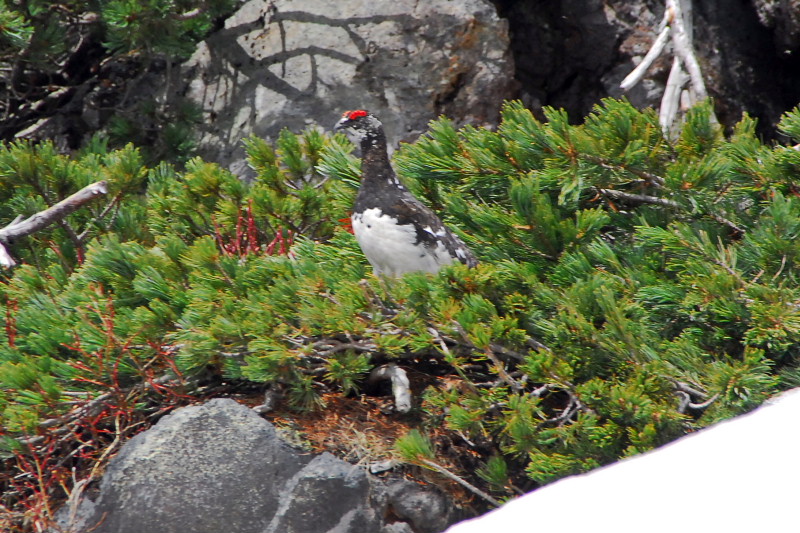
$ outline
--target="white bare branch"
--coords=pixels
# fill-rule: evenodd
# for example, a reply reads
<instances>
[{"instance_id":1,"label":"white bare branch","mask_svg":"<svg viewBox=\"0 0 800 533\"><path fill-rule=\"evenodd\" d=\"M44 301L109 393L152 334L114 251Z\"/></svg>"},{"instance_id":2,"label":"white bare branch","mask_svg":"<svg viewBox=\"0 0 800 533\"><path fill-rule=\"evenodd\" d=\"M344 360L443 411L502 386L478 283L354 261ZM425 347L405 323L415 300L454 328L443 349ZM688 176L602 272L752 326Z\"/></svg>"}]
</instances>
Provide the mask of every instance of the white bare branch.
<instances>
[{"instance_id":1,"label":"white bare branch","mask_svg":"<svg viewBox=\"0 0 800 533\"><path fill-rule=\"evenodd\" d=\"M55 222L62 220L80 207L98 196L108 194L107 181L100 181L85 187L79 191L54 205L23 220L18 217L4 228L0 229L0 266L7 268L14 266L15 262L5 247L8 243L16 239L27 236L40 230Z\"/></svg>"},{"instance_id":2,"label":"white bare branch","mask_svg":"<svg viewBox=\"0 0 800 533\"><path fill-rule=\"evenodd\" d=\"M661 32L649 51L642 60L626 78L621 82L620 86L623 91L627 91L633 87L642 80L647 70L663 51L666 45L670 35L671 28L667 25Z\"/></svg>"},{"instance_id":3,"label":"white bare branch","mask_svg":"<svg viewBox=\"0 0 800 533\"><path fill-rule=\"evenodd\" d=\"M647 204L658 205L670 208L676 208L680 207L678 203L667 199L648 195L627 193L619 190L607 189L599 188L598 192L604 196L621 201L625 201L637 204Z\"/></svg>"},{"instance_id":4,"label":"white bare branch","mask_svg":"<svg viewBox=\"0 0 800 533\"><path fill-rule=\"evenodd\" d=\"M15 261L8 252L6 248L0 243L0 265L4 268L10 268L16 265Z\"/></svg>"},{"instance_id":5,"label":"white bare branch","mask_svg":"<svg viewBox=\"0 0 800 533\"><path fill-rule=\"evenodd\" d=\"M663 51L670 35L674 54L673 63L661 103L659 115L659 121L666 136L674 137L682 112L709 97L702 75L699 63L695 54L692 39L692 0L665 0L665 13L660 28L660 33L651 48L636 68L621 82L620 87L626 91L630 89L643 79L646 71ZM684 91L685 83L691 79L691 89ZM717 124L716 118L712 113L711 120Z\"/></svg>"},{"instance_id":6,"label":"white bare branch","mask_svg":"<svg viewBox=\"0 0 800 533\"><path fill-rule=\"evenodd\" d=\"M673 44L676 54L680 57L688 72L692 82L692 86L696 94L696 101L700 101L705 100L708 96L698 61L694 53L691 38L691 30L687 28L681 7L681 0L666 0L667 9L673 10L673 18L672 22L673 30ZM687 4L687 12L691 12L691 2L684 0Z\"/></svg>"},{"instance_id":7,"label":"white bare branch","mask_svg":"<svg viewBox=\"0 0 800 533\"><path fill-rule=\"evenodd\" d=\"M680 103L682 89L688 79L687 75L682 68L680 59L675 56L662 99L659 114L659 122L666 136L670 138L674 137Z\"/></svg>"}]
</instances>

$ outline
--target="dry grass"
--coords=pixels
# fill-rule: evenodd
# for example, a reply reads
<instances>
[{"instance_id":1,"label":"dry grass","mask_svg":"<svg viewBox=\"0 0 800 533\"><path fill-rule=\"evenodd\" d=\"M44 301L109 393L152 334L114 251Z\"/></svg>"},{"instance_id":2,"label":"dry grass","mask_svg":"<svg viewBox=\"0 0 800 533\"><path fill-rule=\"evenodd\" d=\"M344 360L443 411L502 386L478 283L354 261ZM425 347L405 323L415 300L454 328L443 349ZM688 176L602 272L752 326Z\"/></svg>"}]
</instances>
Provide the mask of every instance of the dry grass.
<instances>
[{"instance_id":1,"label":"dry grass","mask_svg":"<svg viewBox=\"0 0 800 533\"><path fill-rule=\"evenodd\" d=\"M269 420L279 428L290 428L301 433L303 439L316 454L326 451L350 462L358 464L367 464L388 459L393 456L393 448L395 440L413 428L413 422L405 418L384 414L380 409L386 405L387 400L366 397L348 398L332 393L324 396L326 407L316 411L306 413L288 412L279 412L268 416Z\"/></svg>"}]
</instances>

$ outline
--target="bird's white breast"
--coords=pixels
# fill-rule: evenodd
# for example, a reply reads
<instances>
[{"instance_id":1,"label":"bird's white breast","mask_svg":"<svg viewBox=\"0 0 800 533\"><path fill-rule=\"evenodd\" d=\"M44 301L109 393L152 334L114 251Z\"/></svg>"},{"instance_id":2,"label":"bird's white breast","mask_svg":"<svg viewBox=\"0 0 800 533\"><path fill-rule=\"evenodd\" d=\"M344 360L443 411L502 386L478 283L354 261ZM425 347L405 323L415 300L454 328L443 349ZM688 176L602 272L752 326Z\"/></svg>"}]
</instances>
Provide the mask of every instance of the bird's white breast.
<instances>
[{"instance_id":1,"label":"bird's white breast","mask_svg":"<svg viewBox=\"0 0 800 533\"><path fill-rule=\"evenodd\" d=\"M370 208L361 213L355 213L352 217L352 226L356 239L373 268L376 275L399 276L407 272L419 271L436 273L443 265L451 264L454 260L441 243L435 248L428 248L420 244L415 244L417 236L414 226L409 224L398 224L397 219L385 214L378 208Z\"/></svg>"}]
</instances>

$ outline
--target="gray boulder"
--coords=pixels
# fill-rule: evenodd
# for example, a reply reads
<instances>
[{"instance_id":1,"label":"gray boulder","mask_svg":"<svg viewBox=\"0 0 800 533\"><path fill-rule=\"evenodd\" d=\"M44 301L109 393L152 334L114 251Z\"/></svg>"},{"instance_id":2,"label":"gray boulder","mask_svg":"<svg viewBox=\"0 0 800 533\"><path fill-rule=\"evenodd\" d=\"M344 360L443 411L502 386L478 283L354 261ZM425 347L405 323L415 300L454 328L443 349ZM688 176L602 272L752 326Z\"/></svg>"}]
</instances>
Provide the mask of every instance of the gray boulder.
<instances>
[{"instance_id":1,"label":"gray boulder","mask_svg":"<svg viewBox=\"0 0 800 533\"><path fill-rule=\"evenodd\" d=\"M327 453L317 456L303 455L283 442L271 424L246 407L228 399L215 399L202 405L183 408L164 418L155 426L131 439L110 463L93 497L85 496L75 509L66 506L58 514L59 531L109 533L323 533L403 532L437 533L459 518L441 494L402 480L386 482L366 473L365 469L342 461Z\"/></svg>"},{"instance_id":2,"label":"gray boulder","mask_svg":"<svg viewBox=\"0 0 800 533\"><path fill-rule=\"evenodd\" d=\"M514 83L506 20L500 19L493 5L485 0L449 0L373 2L358 0L323 2L296 0L250 0L217 32L202 43L184 67L187 96L201 107L205 117L200 146L205 158L216 161L242 175L247 173L241 139L251 134L274 139L283 127L297 132L314 123L329 130L342 111L367 107L383 120L390 141L413 140L424 130L427 123L442 113L455 118L459 124L491 125L497 122L502 101L513 95Z\"/></svg>"},{"instance_id":3,"label":"gray boulder","mask_svg":"<svg viewBox=\"0 0 800 533\"><path fill-rule=\"evenodd\" d=\"M365 470L342 461L327 453L314 458L311 462L284 485L285 495L281 500L281 505L266 529L264 533L305 533L310 530L331 532L380 531L381 518L369 504L370 486Z\"/></svg>"}]
</instances>

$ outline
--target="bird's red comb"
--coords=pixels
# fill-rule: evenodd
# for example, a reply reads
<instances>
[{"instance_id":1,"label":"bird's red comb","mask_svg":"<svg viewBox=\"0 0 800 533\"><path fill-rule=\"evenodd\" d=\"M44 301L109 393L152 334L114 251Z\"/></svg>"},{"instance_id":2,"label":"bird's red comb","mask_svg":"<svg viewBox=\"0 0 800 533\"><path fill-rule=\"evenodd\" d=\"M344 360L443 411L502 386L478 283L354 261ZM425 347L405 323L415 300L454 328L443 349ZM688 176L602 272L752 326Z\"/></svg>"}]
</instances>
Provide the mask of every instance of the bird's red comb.
<instances>
[{"instance_id":1,"label":"bird's red comb","mask_svg":"<svg viewBox=\"0 0 800 533\"><path fill-rule=\"evenodd\" d=\"M368 115L368 112L364 110L354 110L350 111L343 112L343 116L349 120L354 120Z\"/></svg>"}]
</instances>

